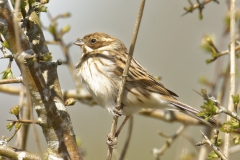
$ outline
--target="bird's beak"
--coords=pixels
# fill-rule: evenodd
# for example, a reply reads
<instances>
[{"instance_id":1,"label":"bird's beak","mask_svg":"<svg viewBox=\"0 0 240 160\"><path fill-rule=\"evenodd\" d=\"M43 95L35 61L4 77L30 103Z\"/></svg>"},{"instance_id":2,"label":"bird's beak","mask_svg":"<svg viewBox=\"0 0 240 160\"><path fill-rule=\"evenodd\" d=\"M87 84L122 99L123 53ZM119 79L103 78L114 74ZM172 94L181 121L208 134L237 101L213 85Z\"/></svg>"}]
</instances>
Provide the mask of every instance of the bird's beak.
<instances>
[{"instance_id":1,"label":"bird's beak","mask_svg":"<svg viewBox=\"0 0 240 160\"><path fill-rule=\"evenodd\" d=\"M74 44L80 46L84 45L84 43L82 39L76 39L78 40L73 43Z\"/></svg>"}]
</instances>

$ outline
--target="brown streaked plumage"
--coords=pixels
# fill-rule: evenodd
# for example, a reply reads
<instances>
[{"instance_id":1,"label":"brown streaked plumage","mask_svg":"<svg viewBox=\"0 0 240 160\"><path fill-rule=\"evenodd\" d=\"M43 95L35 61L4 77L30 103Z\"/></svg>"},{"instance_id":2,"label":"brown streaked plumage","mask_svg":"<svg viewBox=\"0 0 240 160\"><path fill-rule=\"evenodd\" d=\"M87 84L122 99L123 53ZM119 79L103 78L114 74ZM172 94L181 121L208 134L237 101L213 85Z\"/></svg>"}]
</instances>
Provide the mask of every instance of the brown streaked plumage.
<instances>
[{"instance_id":1,"label":"brown streaked plumage","mask_svg":"<svg viewBox=\"0 0 240 160\"><path fill-rule=\"evenodd\" d=\"M128 53L124 44L119 40L104 33L96 32L85 36L81 39L75 42L74 44L81 46L82 51L82 55L80 60L76 67L76 70L82 81L86 86L92 96L99 105L107 109L110 113L115 114L114 110L116 105L117 94L123 77L121 76L126 64ZM154 108L175 110L180 111L197 119L210 126L217 126L217 122L213 118L206 122L203 117L197 117L198 110L177 100L177 94L169 90L154 77L150 74L133 58L131 62L126 83L122 101L123 107L122 111L124 115L129 116L143 108Z\"/></svg>"}]
</instances>

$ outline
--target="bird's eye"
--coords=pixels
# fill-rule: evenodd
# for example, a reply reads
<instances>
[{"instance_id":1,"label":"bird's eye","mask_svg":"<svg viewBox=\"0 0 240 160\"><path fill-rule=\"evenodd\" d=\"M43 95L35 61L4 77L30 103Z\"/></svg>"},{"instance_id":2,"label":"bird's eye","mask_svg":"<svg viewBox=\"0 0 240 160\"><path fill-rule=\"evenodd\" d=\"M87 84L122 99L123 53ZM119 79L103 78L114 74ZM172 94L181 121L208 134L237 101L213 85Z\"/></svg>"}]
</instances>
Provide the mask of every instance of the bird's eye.
<instances>
[{"instance_id":1,"label":"bird's eye","mask_svg":"<svg viewBox=\"0 0 240 160\"><path fill-rule=\"evenodd\" d=\"M91 39L91 43L95 43L96 41L96 39Z\"/></svg>"}]
</instances>

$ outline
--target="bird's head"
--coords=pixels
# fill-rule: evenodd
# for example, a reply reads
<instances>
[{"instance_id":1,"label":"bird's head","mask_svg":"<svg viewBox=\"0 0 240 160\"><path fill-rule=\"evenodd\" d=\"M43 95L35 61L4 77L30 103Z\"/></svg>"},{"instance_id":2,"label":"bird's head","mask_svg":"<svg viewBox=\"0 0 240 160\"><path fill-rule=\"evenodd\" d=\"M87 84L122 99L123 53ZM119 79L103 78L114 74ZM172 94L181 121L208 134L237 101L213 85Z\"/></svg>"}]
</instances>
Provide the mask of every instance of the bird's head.
<instances>
[{"instance_id":1,"label":"bird's head","mask_svg":"<svg viewBox=\"0 0 240 160\"><path fill-rule=\"evenodd\" d=\"M107 34L99 32L95 32L95 33L85 35L82 39L79 39L75 42L74 43L75 45L79 45L83 50L85 53L90 52L96 50L111 50L120 51L124 51L126 52L127 50L124 44L119 40Z\"/></svg>"}]
</instances>

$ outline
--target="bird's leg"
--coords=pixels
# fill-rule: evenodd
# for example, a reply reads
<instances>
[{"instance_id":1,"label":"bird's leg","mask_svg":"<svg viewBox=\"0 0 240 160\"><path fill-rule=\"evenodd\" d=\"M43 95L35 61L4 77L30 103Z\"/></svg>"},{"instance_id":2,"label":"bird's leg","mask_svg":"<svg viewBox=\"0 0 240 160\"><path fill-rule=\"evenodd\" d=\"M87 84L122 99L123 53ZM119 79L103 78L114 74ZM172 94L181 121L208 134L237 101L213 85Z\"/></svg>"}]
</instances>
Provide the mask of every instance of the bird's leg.
<instances>
[{"instance_id":1,"label":"bird's leg","mask_svg":"<svg viewBox=\"0 0 240 160\"><path fill-rule=\"evenodd\" d=\"M122 129L130 117L131 116L126 116L122 123L115 134L115 138L116 136L117 138L120 133Z\"/></svg>"},{"instance_id":2,"label":"bird's leg","mask_svg":"<svg viewBox=\"0 0 240 160\"><path fill-rule=\"evenodd\" d=\"M113 146L117 144L117 140L120 133L122 129L130 117L131 116L126 116L125 118L116 132L114 137L110 134L108 134L107 138L107 142L106 142L108 146Z\"/></svg>"}]
</instances>

